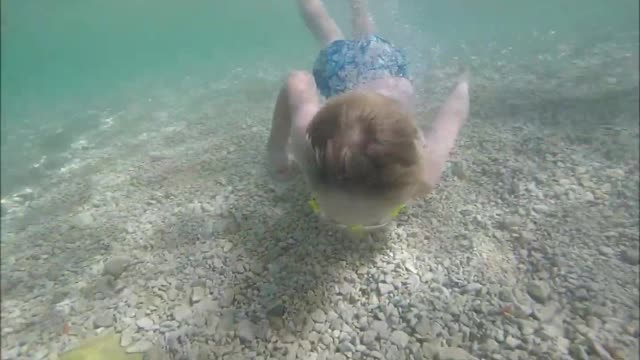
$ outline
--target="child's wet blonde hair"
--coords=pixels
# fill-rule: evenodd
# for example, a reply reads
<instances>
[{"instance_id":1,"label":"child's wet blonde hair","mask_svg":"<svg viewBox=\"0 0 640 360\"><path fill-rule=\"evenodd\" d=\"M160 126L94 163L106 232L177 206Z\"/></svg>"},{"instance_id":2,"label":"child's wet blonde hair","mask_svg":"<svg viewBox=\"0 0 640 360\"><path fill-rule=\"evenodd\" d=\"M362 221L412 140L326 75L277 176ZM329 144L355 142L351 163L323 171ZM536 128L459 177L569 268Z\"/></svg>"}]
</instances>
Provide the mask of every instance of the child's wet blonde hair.
<instances>
[{"instance_id":1,"label":"child's wet blonde hair","mask_svg":"<svg viewBox=\"0 0 640 360\"><path fill-rule=\"evenodd\" d=\"M332 98L317 113L307 129L307 136L311 144L312 151L307 162L310 166L309 179L312 187L317 191L339 190L351 194L369 197L392 197L396 194L411 191L421 184L421 171L420 132L409 112L396 100L373 92L355 91Z\"/></svg>"}]
</instances>

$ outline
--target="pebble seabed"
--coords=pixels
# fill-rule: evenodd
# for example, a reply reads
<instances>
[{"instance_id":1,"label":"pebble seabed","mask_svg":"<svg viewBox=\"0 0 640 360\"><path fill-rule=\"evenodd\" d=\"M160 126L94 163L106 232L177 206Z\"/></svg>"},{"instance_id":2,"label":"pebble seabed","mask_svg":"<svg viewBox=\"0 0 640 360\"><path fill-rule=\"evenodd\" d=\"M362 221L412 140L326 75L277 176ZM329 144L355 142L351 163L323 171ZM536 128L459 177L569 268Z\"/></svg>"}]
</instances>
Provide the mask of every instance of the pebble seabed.
<instances>
[{"instance_id":1,"label":"pebble seabed","mask_svg":"<svg viewBox=\"0 0 640 360\"><path fill-rule=\"evenodd\" d=\"M239 95L207 97L205 92L168 110L149 113L140 107L125 111L68 152L77 166L58 173L45 185L3 202L2 237L2 359L54 359L84 338L108 331L118 332L122 346L130 352L144 352L147 359L447 359L637 359L639 330L638 223L638 131L637 86L629 101L603 103L539 102L535 109L490 103L489 98L474 97L471 118L463 130L441 185L429 198L412 203L388 229L357 239L318 221L306 204L307 194L300 179L281 185L267 177L263 158L275 83L258 92L253 84ZM471 90L484 88L481 77L476 78ZM445 84L434 96L445 94L451 84Z\"/></svg>"}]
</instances>

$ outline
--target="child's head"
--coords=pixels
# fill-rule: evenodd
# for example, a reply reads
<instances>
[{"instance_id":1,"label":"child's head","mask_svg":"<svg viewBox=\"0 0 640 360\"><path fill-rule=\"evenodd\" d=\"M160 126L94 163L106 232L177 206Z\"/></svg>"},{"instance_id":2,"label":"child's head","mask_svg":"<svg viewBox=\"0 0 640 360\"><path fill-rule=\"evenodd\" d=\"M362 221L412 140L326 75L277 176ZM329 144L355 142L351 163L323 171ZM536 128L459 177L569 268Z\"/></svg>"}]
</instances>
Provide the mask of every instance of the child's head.
<instances>
[{"instance_id":1,"label":"child's head","mask_svg":"<svg viewBox=\"0 0 640 360\"><path fill-rule=\"evenodd\" d=\"M354 221L361 217L365 221L373 217L378 217L377 212L384 211L405 202L424 189L421 146L422 136L410 114L395 100L373 92L357 92L347 93L331 99L319 110L308 127L307 134L312 149L307 162L309 166L308 176L312 187L318 196L321 207L337 217L346 221Z\"/></svg>"}]
</instances>

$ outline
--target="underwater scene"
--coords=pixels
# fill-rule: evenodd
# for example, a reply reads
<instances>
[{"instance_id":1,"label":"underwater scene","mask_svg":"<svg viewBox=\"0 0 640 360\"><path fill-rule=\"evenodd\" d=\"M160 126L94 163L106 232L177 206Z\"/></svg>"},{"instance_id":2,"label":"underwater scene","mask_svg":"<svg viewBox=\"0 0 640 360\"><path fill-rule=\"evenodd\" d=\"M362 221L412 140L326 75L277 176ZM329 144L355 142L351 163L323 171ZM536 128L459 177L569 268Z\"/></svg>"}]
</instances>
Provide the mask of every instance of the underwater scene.
<instances>
[{"instance_id":1,"label":"underwater scene","mask_svg":"<svg viewBox=\"0 0 640 360\"><path fill-rule=\"evenodd\" d=\"M156 359L415 360L640 359L639 131L639 1L286 0L84 1L1 0L1 213L0 233L1 359L93 360ZM389 125L343 137L341 121L325 122L326 150L318 150L315 129L332 104L340 105L330 120L361 116L364 126L391 120L376 113L394 113L413 135L400 151L401 131ZM388 187L422 184L427 190L384 208L381 191L358 197L379 180ZM378 211L389 218L371 227L330 220L331 214L361 219ZM415 166L384 183L383 161L391 169ZM361 95L366 110L359 116L349 101ZM393 138L387 143L374 136L385 131ZM336 151L341 141L359 144Z\"/></svg>"}]
</instances>

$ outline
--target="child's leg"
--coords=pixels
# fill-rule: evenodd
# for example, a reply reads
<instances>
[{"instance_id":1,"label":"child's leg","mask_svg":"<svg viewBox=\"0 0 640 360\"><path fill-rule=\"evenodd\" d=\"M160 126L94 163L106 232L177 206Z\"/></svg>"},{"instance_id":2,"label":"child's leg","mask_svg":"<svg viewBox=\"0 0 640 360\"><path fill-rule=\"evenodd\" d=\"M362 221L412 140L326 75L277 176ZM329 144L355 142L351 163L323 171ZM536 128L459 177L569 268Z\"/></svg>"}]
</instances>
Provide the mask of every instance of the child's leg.
<instances>
[{"instance_id":1,"label":"child's leg","mask_svg":"<svg viewBox=\"0 0 640 360\"><path fill-rule=\"evenodd\" d=\"M307 26L313 34L315 38L325 46L336 40L344 39L344 36L336 23L329 15L321 0L298 0L299 8Z\"/></svg>"},{"instance_id":2,"label":"child's leg","mask_svg":"<svg viewBox=\"0 0 640 360\"><path fill-rule=\"evenodd\" d=\"M352 14L352 20L353 34L354 38L358 38L365 37L371 35L375 32L375 27L373 19L371 15L368 10L367 0L351 0Z\"/></svg>"}]
</instances>

